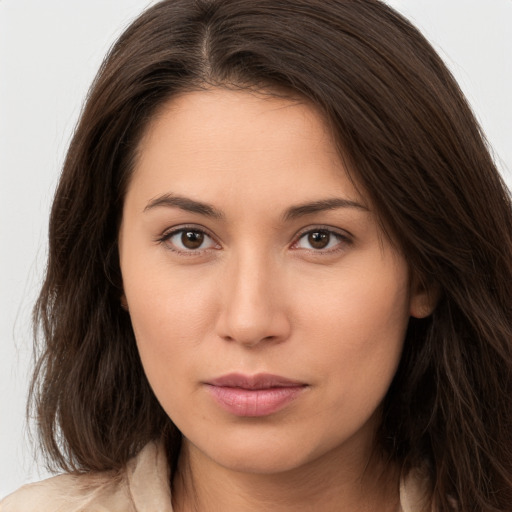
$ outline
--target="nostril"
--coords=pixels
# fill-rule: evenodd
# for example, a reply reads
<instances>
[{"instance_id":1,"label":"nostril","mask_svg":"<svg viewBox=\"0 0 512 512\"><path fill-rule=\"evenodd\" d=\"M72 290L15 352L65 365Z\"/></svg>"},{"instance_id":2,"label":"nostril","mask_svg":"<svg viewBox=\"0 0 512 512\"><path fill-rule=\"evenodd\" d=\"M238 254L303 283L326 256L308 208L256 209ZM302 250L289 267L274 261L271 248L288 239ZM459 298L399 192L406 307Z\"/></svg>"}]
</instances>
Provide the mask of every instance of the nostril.
<instances>
[{"instance_id":1,"label":"nostril","mask_svg":"<svg viewBox=\"0 0 512 512\"><path fill-rule=\"evenodd\" d=\"M262 265L251 265L245 264L246 272L239 271L233 273L233 280L220 292L215 330L218 337L228 342L235 342L249 347L262 343L275 343L285 339L289 336L290 327L287 309L283 306L287 303L281 295L277 298L277 293L271 293L270 286L274 286L279 291L278 285L275 279L270 279L270 275L263 275L261 271L253 271ZM253 273L249 272L249 266Z\"/></svg>"}]
</instances>

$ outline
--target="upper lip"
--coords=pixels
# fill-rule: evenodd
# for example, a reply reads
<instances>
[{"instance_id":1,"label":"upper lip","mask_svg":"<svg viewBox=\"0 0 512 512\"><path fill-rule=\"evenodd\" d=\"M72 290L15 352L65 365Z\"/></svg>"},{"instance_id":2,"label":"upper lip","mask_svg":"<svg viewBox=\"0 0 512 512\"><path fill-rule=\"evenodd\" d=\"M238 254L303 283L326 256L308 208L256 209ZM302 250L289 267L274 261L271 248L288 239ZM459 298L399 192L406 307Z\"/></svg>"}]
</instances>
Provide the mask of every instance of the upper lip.
<instances>
[{"instance_id":1,"label":"upper lip","mask_svg":"<svg viewBox=\"0 0 512 512\"><path fill-rule=\"evenodd\" d=\"M305 386L305 383L280 376L266 373L262 373L254 375L246 375L238 373L230 373L208 381L207 384L222 387L233 387L252 390L265 389L280 387L294 387Z\"/></svg>"}]
</instances>

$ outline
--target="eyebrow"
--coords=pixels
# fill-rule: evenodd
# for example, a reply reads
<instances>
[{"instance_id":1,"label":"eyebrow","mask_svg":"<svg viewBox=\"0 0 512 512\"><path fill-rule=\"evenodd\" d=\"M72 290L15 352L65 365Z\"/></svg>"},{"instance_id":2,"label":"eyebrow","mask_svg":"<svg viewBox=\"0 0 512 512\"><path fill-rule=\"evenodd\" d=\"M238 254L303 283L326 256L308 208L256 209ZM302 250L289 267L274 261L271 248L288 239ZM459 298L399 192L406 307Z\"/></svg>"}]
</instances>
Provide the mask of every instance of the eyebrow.
<instances>
[{"instance_id":1,"label":"eyebrow","mask_svg":"<svg viewBox=\"0 0 512 512\"><path fill-rule=\"evenodd\" d=\"M203 202L199 202L189 198L172 194L164 194L149 201L144 210L144 212L151 210L158 207L176 207L189 212L196 213L201 215L218 219L224 218L224 214L215 208L213 206Z\"/></svg>"},{"instance_id":2,"label":"eyebrow","mask_svg":"<svg viewBox=\"0 0 512 512\"><path fill-rule=\"evenodd\" d=\"M309 215L328 210L332 210L340 208L354 208L369 212L369 208L355 201L343 198L329 198L298 205L288 208L285 212L283 216L284 221L292 220L300 217Z\"/></svg>"},{"instance_id":3,"label":"eyebrow","mask_svg":"<svg viewBox=\"0 0 512 512\"><path fill-rule=\"evenodd\" d=\"M201 202L182 196L167 193L150 200L144 209L144 212L151 210L158 207L176 207L186 211L218 219L225 219L224 213L207 203ZM282 216L285 222L291 220L305 216L328 210L332 210L340 208L354 208L366 211L370 211L367 207L355 201L343 198L328 198L292 206L287 209Z\"/></svg>"}]
</instances>

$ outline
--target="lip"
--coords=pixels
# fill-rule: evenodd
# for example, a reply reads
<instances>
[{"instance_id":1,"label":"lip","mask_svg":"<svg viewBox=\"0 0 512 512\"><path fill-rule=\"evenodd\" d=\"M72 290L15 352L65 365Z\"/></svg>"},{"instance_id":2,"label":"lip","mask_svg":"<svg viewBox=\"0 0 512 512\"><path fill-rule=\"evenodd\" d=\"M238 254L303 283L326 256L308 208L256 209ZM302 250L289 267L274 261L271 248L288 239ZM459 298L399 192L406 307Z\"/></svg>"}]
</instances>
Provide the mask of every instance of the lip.
<instances>
[{"instance_id":1,"label":"lip","mask_svg":"<svg viewBox=\"0 0 512 512\"><path fill-rule=\"evenodd\" d=\"M236 373L232 373L209 381L205 383L207 390L220 407L233 415L245 417L256 417L267 416L279 411L295 399L308 387L305 383L270 374L245 375Z\"/></svg>"}]
</instances>

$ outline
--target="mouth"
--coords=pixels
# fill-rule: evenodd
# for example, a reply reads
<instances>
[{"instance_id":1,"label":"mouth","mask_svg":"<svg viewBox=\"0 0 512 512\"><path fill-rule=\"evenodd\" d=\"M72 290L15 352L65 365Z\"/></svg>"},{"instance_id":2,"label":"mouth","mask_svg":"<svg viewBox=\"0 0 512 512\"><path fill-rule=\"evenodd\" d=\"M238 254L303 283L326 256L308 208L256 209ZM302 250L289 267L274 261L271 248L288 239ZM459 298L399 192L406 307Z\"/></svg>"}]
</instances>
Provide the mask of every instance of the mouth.
<instances>
[{"instance_id":1,"label":"mouth","mask_svg":"<svg viewBox=\"0 0 512 512\"><path fill-rule=\"evenodd\" d=\"M267 416L277 412L300 396L309 387L305 383L270 374L259 374L251 376L233 373L212 380L205 383L207 389L214 400L222 409L234 415L244 417L256 417Z\"/></svg>"}]
</instances>

